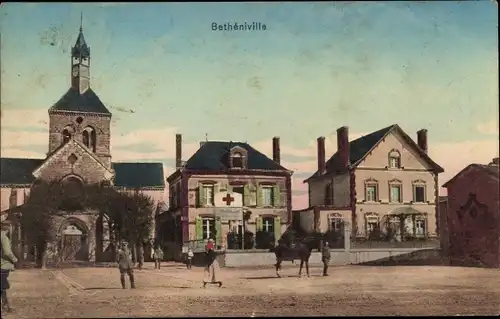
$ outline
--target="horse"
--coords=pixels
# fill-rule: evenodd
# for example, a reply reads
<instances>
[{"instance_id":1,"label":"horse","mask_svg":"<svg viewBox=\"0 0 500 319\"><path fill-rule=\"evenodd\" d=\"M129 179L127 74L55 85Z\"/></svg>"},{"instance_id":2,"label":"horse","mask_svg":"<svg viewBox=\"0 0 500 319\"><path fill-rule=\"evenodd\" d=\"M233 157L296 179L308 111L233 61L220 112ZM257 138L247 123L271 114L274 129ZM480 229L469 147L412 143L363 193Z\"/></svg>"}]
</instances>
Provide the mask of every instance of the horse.
<instances>
[{"instance_id":1,"label":"horse","mask_svg":"<svg viewBox=\"0 0 500 319\"><path fill-rule=\"evenodd\" d=\"M304 238L294 245L286 245L282 242L277 246L271 249L270 251L275 253L276 258L276 262L275 267L278 278L280 278L279 270L281 270L281 265L283 261L290 261L294 262L296 259L300 260L299 278L301 276L302 270L305 263L307 276L310 277L309 270L309 260L313 249L317 248L317 243L314 239L308 238Z\"/></svg>"}]
</instances>

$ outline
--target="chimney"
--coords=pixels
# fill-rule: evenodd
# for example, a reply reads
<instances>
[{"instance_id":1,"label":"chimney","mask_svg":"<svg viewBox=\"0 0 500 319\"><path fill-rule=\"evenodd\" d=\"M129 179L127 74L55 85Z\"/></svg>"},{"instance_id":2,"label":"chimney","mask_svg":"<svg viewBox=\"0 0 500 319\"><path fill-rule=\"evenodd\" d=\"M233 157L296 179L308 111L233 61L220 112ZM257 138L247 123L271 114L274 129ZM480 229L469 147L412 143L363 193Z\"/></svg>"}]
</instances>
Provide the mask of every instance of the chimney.
<instances>
[{"instance_id":1,"label":"chimney","mask_svg":"<svg viewBox=\"0 0 500 319\"><path fill-rule=\"evenodd\" d=\"M420 149L426 153L428 152L427 135L427 131L426 129L422 129L418 131L417 132L417 143Z\"/></svg>"},{"instance_id":2,"label":"chimney","mask_svg":"<svg viewBox=\"0 0 500 319\"><path fill-rule=\"evenodd\" d=\"M318 171L320 175L324 174L326 170L325 155L325 137L318 137L317 142L317 153L318 167Z\"/></svg>"},{"instance_id":3,"label":"chimney","mask_svg":"<svg viewBox=\"0 0 500 319\"><path fill-rule=\"evenodd\" d=\"M279 164L280 164L280 138L278 137L274 137L273 140L272 144L273 146L273 161L274 161Z\"/></svg>"},{"instance_id":4,"label":"chimney","mask_svg":"<svg viewBox=\"0 0 500 319\"><path fill-rule=\"evenodd\" d=\"M180 169L182 166L182 135L180 134L176 134L176 169Z\"/></svg>"},{"instance_id":5,"label":"chimney","mask_svg":"<svg viewBox=\"0 0 500 319\"><path fill-rule=\"evenodd\" d=\"M344 169L348 167L350 163L350 149L348 131L348 126L344 126L338 129L337 130L337 150L339 154L340 158L340 162L341 168L345 168Z\"/></svg>"}]
</instances>

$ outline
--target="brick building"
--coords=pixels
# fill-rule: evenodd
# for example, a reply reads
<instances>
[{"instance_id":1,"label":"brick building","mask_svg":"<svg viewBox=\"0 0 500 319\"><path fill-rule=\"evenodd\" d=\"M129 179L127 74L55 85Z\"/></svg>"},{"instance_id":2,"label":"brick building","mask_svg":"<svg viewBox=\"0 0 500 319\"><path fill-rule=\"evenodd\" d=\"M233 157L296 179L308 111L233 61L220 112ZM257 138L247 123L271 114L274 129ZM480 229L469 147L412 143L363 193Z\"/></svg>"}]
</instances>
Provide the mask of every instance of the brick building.
<instances>
[{"instance_id":1,"label":"brick building","mask_svg":"<svg viewBox=\"0 0 500 319\"><path fill-rule=\"evenodd\" d=\"M245 223L245 230L255 234L255 243L250 248L263 248L275 243L285 230L291 218L291 180L292 172L280 165L279 138L273 138L273 159L269 158L246 143L211 141L201 142L200 147L193 156L184 163L181 161L182 147L182 139L179 133L176 137L176 171L168 177L170 200L170 210L161 216L163 243L169 248L164 251L179 251L182 245L190 241L197 241L203 243L210 238L215 239L217 246L222 249L241 248L240 241L231 243L231 238L236 238L243 233L244 211L250 211L251 215ZM170 257L175 258L177 253Z\"/></svg>"},{"instance_id":2,"label":"brick building","mask_svg":"<svg viewBox=\"0 0 500 319\"><path fill-rule=\"evenodd\" d=\"M163 163L120 163L112 162L110 125L112 115L90 86L90 49L84 38L82 27L71 53L71 87L48 111L49 119L48 151L45 158L36 159L28 158L1 158L1 210L3 215L10 210L25 203L32 184L36 179L47 181L60 181L69 187L106 181L123 191L140 191L151 197L156 203L163 201L164 187ZM105 250L107 245L105 233L106 224L99 212L85 211L63 212L56 224L58 242L54 246L60 248L64 235L80 235L81 243L80 250L74 255L75 259L94 260L97 254ZM24 256L23 236L17 228L14 237L14 243L20 256Z\"/></svg>"},{"instance_id":3,"label":"brick building","mask_svg":"<svg viewBox=\"0 0 500 319\"><path fill-rule=\"evenodd\" d=\"M444 239L442 249L445 255L449 257L451 264L458 265L477 265L489 267L500 267L500 186L499 178L500 174L498 158L495 158L489 165L475 164L470 164L442 186L448 190L446 216L442 219L446 224L441 229L440 235Z\"/></svg>"},{"instance_id":4,"label":"brick building","mask_svg":"<svg viewBox=\"0 0 500 319\"><path fill-rule=\"evenodd\" d=\"M427 130L419 130L416 143L397 125L387 127L349 142L348 127L342 127L337 130L337 151L325 162L325 152L324 137L318 138L318 170L304 182L308 184L309 194L309 208L294 213L294 219L301 228L308 231L318 231L324 233L328 231L338 231L345 220L352 224L353 238L367 239L377 231L385 231L388 224L397 232L395 240L401 240L401 228L414 237L436 237L436 219L438 207L438 174L444 170L431 159L427 152ZM395 217L405 215L404 225L399 224L401 219Z\"/></svg>"}]
</instances>

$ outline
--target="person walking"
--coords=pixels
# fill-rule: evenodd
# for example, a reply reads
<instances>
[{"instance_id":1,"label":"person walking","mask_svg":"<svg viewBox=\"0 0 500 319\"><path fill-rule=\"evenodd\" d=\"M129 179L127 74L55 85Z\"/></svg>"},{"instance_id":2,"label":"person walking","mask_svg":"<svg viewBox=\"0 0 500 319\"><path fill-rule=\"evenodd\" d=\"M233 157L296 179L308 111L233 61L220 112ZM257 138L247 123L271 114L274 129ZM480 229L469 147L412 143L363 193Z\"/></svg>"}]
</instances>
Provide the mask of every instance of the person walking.
<instances>
[{"instance_id":1,"label":"person walking","mask_svg":"<svg viewBox=\"0 0 500 319\"><path fill-rule=\"evenodd\" d=\"M219 265L216 259L216 254L213 240L211 238L206 246L205 259L205 276L203 284L203 288L206 288L207 283L216 284L220 287L222 286L222 281L216 279L218 275L220 269Z\"/></svg>"},{"instance_id":2,"label":"person walking","mask_svg":"<svg viewBox=\"0 0 500 319\"><path fill-rule=\"evenodd\" d=\"M125 278L125 274L127 274L129 278L130 284L130 289L135 289L134 275L133 270L133 264L130 251L128 247L128 243L123 240L120 245L117 251L117 260L118 266L120 273L120 279L123 290L126 288Z\"/></svg>"},{"instance_id":3,"label":"person walking","mask_svg":"<svg viewBox=\"0 0 500 319\"><path fill-rule=\"evenodd\" d=\"M9 273L15 269L15 265L18 261L18 260L12 251L11 243L8 234L10 231L11 222L7 220L1 221L1 270L0 274L1 278L1 305L2 311L5 311L7 313L14 312L10 305L7 295L7 291L10 287L8 280Z\"/></svg>"},{"instance_id":4,"label":"person walking","mask_svg":"<svg viewBox=\"0 0 500 319\"><path fill-rule=\"evenodd\" d=\"M328 268L331 256L329 246L327 241L325 241L322 248L322 253L323 271L323 276L328 276Z\"/></svg>"},{"instance_id":5,"label":"person walking","mask_svg":"<svg viewBox=\"0 0 500 319\"><path fill-rule=\"evenodd\" d=\"M187 269L191 269L192 267L192 260L194 256L194 254L191 248L188 248L187 257Z\"/></svg>"},{"instance_id":6,"label":"person walking","mask_svg":"<svg viewBox=\"0 0 500 319\"><path fill-rule=\"evenodd\" d=\"M159 246L155 249L154 253L155 267L155 269L160 269L161 267L161 262L163 259L163 252L160 246Z\"/></svg>"}]
</instances>

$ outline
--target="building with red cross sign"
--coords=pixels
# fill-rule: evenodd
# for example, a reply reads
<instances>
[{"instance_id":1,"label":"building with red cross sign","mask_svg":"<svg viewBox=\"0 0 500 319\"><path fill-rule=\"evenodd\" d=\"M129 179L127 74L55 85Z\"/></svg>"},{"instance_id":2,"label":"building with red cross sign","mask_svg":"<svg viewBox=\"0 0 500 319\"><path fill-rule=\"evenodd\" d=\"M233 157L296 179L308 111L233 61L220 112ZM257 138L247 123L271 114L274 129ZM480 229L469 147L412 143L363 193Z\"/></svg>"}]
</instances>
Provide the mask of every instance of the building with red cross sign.
<instances>
[{"instance_id":1,"label":"building with red cross sign","mask_svg":"<svg viewBox=\"0 0 500 319\"><path fill-rule=\"evenodd\" d=\"M170 200L170 210L160 216L162 243L171 251L177 249L183 244L196 242L201 248L208 239L214 239L218 249L268 249L276 243L291 221L291 180L292 172L280 165L279 137L273 138L273 158L271 159L248 144L241 142L206 141L200 143L200 148L185 162L181 161L182 145L182 137L178 134L176 138L176 171L168 177ZM243 239L242 233L247 234Z\"/></svg>"}]
</instances>

